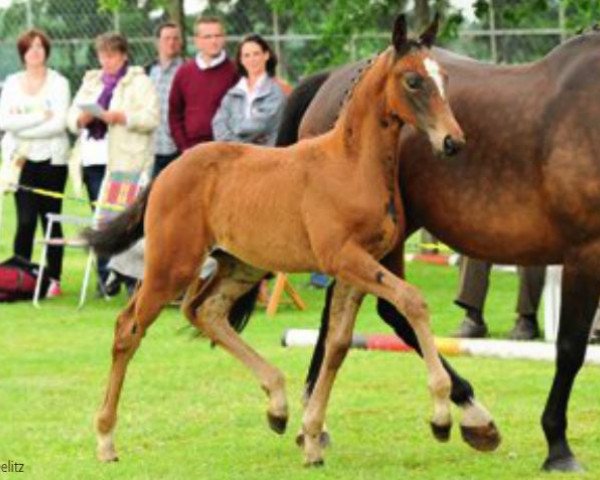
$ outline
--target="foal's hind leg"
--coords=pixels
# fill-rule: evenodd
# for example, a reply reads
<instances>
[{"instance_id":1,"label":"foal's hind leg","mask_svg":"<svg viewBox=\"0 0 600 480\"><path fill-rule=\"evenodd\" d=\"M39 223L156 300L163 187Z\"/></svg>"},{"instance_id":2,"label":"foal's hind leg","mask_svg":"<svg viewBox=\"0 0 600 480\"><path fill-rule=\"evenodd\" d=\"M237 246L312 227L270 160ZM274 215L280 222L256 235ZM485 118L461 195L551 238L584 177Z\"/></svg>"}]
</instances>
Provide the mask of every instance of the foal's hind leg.
<instances>
[{"instance_id":1,"label":"foal's hind leg","mask_svg":"<svg viewBox=\"0 0 600 480\"><path fill-rule=\"evenodd\" d=\"M117 416L118 403L128 364L135 353L146 331L157 317L164 304L171 299L178 292L171 290L153 290L150 282L144 281L141 286L136 292L125 309L119 314L115 328L112 356L112 365L104 401L96 417L95 423L97 438L97 456L100 461L114 461L119 460L114 446L113 434Z\"/></svg>"},{"instance_id":2,"label":"foal's hind leg","mask_svg":"<svg viewBox=\"0 0 600 480\"><path fill-rule=\"evenodd\" d=\"M228 314L235 301L251 289L265 275L264 271L253 268L231 257L219 258L219 268L209 287L205 289L201 280L195 280L189 288L182 307L187 318L214 342L220 345L248 367L258 378L263 389L269 397L267 416L270 427L277 433L283 433L287 427L288 409L285 391L285 381L282 373L263 359L260 355L244 342L228 322Z\"/></svg>"},{"instance_id":3,"label":"foal's hind leg","mask_svg":"<svg viewBox=\"0 0 600 480\"><path fill-rule=\"evenodd\" d=\"M156 235L147 235L145 270L144 280L126 307L119 315L115 328L112 355L112 364L104 402L96 417L97 449L98 458L103 461L112 461L117 460L113 439L113 434L117 416L117 407L128 364L135 353L146 331L157 317L165 304L177 296L191 281L196 275L203 256L201 231L196 234L196 242L193 246L187 236L181 236L167 239L171 249L159 249L161 238Z\"/></svg>"}]
</instances>

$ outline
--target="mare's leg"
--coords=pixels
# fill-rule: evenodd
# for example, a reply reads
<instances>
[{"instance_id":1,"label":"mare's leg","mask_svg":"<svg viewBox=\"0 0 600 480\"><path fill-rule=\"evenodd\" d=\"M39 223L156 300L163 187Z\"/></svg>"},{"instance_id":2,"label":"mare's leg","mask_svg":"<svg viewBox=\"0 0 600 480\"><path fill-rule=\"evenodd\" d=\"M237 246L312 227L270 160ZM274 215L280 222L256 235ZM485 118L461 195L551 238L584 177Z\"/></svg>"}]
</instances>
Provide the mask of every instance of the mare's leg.
<instances>
[{"instance_id":1,"label":"mare's leg","mask_svg":"<svg viewBox=\"0 0 600 480\"><path fill-rule=\"evenodd\" d=\"M570 256L565 262L563 273L560 319L557 343L556 371L551 389L542 418L542 423L549 450L548 456L543 465L544 470L575 471L582 470L570 448L566 437L567 417L567 406L574 380L584 361L590 328L598 303L600 288L600 283L598 279L600 248Z\"/></svg>"},{"instance_id":2,"label":"mare's leg","mask_svg":"<svg viewBox=\"0 0 600 480\"><path fill-rule=\"evenodd\" d=\"M254 287L255 283L265 277L265 272L245 264L230 256L221 256L219 260L219 268L208 285L200 279L196 279L189 288L186 294L182 308L187 318L213 341L223 347L251 370L259 380L262 387L269 397L267 416L270 427L277 433L284 433L287 424L288 414L287 400L285 393L285 380L281 371L268 363L241 338L228 322L228 314L236 301Z\"/></svg>"},{"instance_id":3,"label":"mare's leg","mask_svg":"<svg viewBox=\"0 0 600 480\"><path fill-rule=\"evenodd\" d=\"M334 380L351 344L352 334L357 312L364 297L364 294L351 285L338 281L333 291L329 328L324 347L324 358L315 387L307 403L303 419L303 428L305 460L307 465L322 465L322 432L325 416L325 412Z\"/></svg>"}]
</instances>

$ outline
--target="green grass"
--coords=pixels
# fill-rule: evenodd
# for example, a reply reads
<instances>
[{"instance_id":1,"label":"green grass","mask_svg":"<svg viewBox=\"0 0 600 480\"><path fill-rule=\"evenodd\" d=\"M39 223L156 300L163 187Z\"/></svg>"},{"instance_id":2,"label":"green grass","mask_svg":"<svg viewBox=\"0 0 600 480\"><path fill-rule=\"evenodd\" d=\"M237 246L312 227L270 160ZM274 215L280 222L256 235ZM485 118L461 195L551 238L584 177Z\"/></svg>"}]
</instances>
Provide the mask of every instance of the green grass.
<instances>
[{"instance_id":1,"label":"green grass","mask_svg":"<svg viewBox=\"0 0 600 480\"><path fill-rule=\"evenodd\" d=\"M300 479L358 479L417 478L480 479L548 478L538 471L546 452L539 420L553 373L553 364L473 358L452 358L453 365L474 384L479 398L493 413L504 438L496 453L477 454L462 442L457 430L448 444L435 443L426 424L431 410L423 363L413 355L382 352L352 351L339 375L329 407L328 423L335 444L326 452L326 468L319 470L304 470L301 453L292 441L301 421L300 395L311 349L284 349L279 344L283 329L317 327L323 293L306 288L307 275L292 278L310 308L302 313L284 305L275 319L267 318L262 309L255 315L243 337L286 374L292 414L287 434L280 438L267 429L264 412L267 403L253 376L224 351L210 348L206 341L193 338L180 312L168 308L150 330L130 367L122 396L116 438L121 462L105 466L94 459L95 441L91 420L102 398L109 366L114 320L125 299L121 297L109 302L92 299L81 312L75 308L84 259L83 252L68 251L65 264L64 297L46 301L40 311L25 303L0 306L0 465L9 460L25 463L26 477L61 479L102 478ZM576 384L570 408L570 436L573 448L591 472L587 478L598 478L600 467L600 439L598 435L598 368L584 367ZM431 308L435 333L446 335L456 327L463 313L451 303L457 283L457 269L413 264L408 269L409 279L423 288ZM486 313L493 335L502 337L513 324L517 281L513 274L494 273ZM373 298L366 299L356 327L359 332L385 332L390 331L375 315ZM0 258L7 258L14 225L10 207L0 237Z\"/></svg>"}]
</instances>

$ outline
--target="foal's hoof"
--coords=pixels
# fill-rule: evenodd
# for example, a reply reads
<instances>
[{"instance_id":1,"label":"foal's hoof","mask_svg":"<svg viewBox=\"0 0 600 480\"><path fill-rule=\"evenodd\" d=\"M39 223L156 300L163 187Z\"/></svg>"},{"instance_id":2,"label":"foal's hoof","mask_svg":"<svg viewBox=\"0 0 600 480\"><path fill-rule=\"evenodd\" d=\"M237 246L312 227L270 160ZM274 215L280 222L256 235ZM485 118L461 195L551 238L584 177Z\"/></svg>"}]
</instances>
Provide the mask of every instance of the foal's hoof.
<instances>
[{"instance_id":1,"label":"foal's hoof","mask_svg":"<svg viewBox=\"0 0 600 480\"><path fill-rule=\"evenodd\" d=\"M119 461L119 458L117 454L113 451L114 452L98 452L97 455L98 460L104 463L108 463L117 462Z\"/></svg>"},{"instance_id":2,"label":"foal's hoof","mask_svg":"<svg viewBox=\"0 0 600 480\"><path fill-rule=\"evenodd\" d=\"M552 459L551 458L547 458L542 466L543 471L574 472L584 472L583 468L575 458L575 457L571 455L567 457L556 458Z\"/></svg>"},{"instance_id":3,"label":"foal's hoof","mask_svg":"<svg viewBox=\"0 0 600 480\"><path fill-rule=\"evenodd\" d=\"M327 431L321 431L319 439L319 443L321 448L326 448L330 446L331 442L331 437ZM296 437L295 441L298 447L303 448L304 446L304 434L301 432L299 432Z\"/></svg>"},{"instance_id":4,"label":"foal's hoof","mask_svg":"<svg viewBox=\"0 0 600 480\"><path fill-rule=\"evenodd\" d=\"M463 440L470 446L476 450L485 452L494 451L498 447L501 442L501 436L494 422L490 422L484 426L461 426L461 432Z\"/></svg>"},{"instance_id":5,"label":"foal's hoof","mask_svg":"<svg viewBox=\"0 0 600 480\"><path fill-rule=\"evenodd\" d=\"M321 457L321 459L309 461L306 461L304 465L307 468L317 468L324 467L324 461Z\"/></svg>"},{"instance_id":6,"label":"foal's hoof","mask_svg":"<svg viewBox=\"0 0 600 480\"><path fill-rule=\"evenodd\" d=\"M430 422L431 429L434 436L437 441L442 442L449 442L452 424L444 425L438 425L432 422Z\"/></svg>"},{"instance_id":7,"label":"foal's hoof","mask_svg":"<svg viewBox=\"0 0 600 480\"><path fill-rule=\"evenodd\" d=\"M270 428L275 432L280 435L284 433L286 429L287 425L288 417L279 417L267 412L267 417Z\"/></svg>"}]
</instances>

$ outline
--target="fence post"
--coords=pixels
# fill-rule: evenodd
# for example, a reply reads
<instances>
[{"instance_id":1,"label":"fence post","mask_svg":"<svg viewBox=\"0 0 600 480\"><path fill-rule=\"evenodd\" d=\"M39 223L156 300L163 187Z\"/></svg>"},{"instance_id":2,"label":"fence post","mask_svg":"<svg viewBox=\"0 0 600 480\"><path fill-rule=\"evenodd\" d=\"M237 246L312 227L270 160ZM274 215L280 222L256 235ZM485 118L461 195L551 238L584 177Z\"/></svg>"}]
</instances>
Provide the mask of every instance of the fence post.
<instances>
[{"instance_id":1,"label":"fence post","mask_svg":"<svg viewBox=\"0 0 600 480\"><path fill-rule=\"evenodd\" d=\"M27 28L32 30L33 26L33 15L32 6L31 4L32 0L27 0L26 3L26 16Z\"/></svg>"},{"instance_id":2,"label":"fence post","mask_svg":"<svg viewBox=\"0 0 600 480\"><path fill-rule=\"evenodd\" d=\"M494 0L490 0L490 7L489 11L490 21L490 40L491 54L493 63L498 63L497 40L496 34L495 13L494 4Z\"/></svg>"},{"instance_id":3,"label":"fence post","mask_svg":"<svg viewBox=\"0 0 600 480\"><path fill-rule=\"evenodd\" d=\"M559 25L561 42L565 41L567 37L566 23L565 14L565 8L564 1L560 1L559 4Z\"/></svg>"},{"instance_id":4,"label":"fence post","mask_svg":"<svg viewBox=\"0 0 600 480\"><path fill-rule=\"evenodd\" d=\"M281 78L282 74L281 68L282 64L281 48L280 37L279 18L277 10L272 8L272 19L273 37L275 52L276 55L279 60L276 67L276 75Z\"/></svg>"},{"instance_id":5,"label":"fence post","mask_svg":"<svg viewBox=\"0 0 600 480\"><path fill-rule=\"evenodd\" d=\"M115 9L113 12L113 19L114 31L118 33L120 32L120 16L119 11Z\"/></svg>"}]
</instances>

